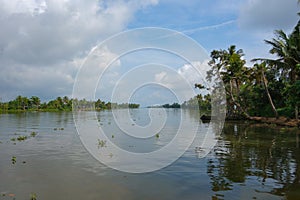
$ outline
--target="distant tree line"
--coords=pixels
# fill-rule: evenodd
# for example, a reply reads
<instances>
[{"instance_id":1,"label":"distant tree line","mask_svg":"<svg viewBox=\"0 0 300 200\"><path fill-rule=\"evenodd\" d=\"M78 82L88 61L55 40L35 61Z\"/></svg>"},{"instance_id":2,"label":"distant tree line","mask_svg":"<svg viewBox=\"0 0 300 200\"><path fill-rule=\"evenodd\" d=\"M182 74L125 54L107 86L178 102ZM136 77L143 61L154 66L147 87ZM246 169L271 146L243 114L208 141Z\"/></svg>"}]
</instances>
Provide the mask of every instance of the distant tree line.
<instances>
[{"instance_id":1,"label":"distant tree line","mask_svg":"<svg viewBox=\"0 0 300 200\"><path fill-rule=\"evenodd\" d=\"M181 105L177 103L172 103L174 104L165 104L161 106L164 108L180 108L181 106Z\"/></svg>"},{"instance_id":2,"label":"distant tree line","mask_svg":"<svg viewBox=\"0 0 300 200\"><path fill-rule=\"evenodd\" d=\"M71 111L74 105L77 109L86 110L101 110L115 108L139 108L139 104L129 103L124 103L120 104L102 101L99 99L96 101L91 101L84 99L79 100L70 98L66 96L62 97L57 97L56 99L45 102L41 102L40 98L36 96L33 96L29 98L19 95L13 100L6 102L0 102L0 112L12 112L35 111Z\"/></svg>"}]
</instances>

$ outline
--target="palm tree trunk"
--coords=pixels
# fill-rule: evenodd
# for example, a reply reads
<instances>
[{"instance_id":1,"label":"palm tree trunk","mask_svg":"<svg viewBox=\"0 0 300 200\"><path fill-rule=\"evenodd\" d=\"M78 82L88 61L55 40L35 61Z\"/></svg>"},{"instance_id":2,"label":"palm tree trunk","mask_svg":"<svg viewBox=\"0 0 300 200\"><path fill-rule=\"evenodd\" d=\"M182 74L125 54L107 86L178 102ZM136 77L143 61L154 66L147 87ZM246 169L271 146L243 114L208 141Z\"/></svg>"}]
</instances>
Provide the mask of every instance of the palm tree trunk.
<instances>
[{"instance_id":1,"label":"palm tree trunk","mask_svg":"<svg viewBox=\"0 0 300 200\"><path fill-rule=\"evenodd\" d=\"M295 107L295 117L298 121L299 117L299 109L297 104Z\"/></svg>"},{"instance_id":2,"label":"palm tree trunk","mask_svg":"<svg viewBox=\"0 0 300 200\"><path fill-rule=\"evenodd\" d=\"M269 101L275 116L276 118L280 117L278 115L278 113L274 104L271 96L268 89L267 82L265 77L264 72L262 72L262 76L263 82L264 87Z\"/></svg>"},{"instance_id":3,"label":"palm tree trunk","mask_svg":"<svg viewBox=\"0 0 300 200\"><path fill-rule=\"evenodd\" d=\"M236 100L234 97L233 92L233 88L231 80L230 83L230 96L233 103L241 113L238 114L241 114L248 119L250 118L250 116L243 108Z\"/></svg>"}]
</instances>

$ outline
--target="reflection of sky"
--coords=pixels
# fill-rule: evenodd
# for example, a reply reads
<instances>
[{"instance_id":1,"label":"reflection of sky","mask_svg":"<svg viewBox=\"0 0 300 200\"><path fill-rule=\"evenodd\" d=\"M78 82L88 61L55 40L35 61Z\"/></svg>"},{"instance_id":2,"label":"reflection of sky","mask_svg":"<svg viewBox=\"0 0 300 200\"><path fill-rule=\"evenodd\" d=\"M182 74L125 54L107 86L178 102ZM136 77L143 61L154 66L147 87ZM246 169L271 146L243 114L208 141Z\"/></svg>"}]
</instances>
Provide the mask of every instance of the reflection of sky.
<instances>
[{"instance_id":1,"label":"reflection of sky","mask_svg":"<svg viewBox=\"0 0 300 200\"><path fill-rule=\"evenodd\" d=\"M76 126L80 137L84 145L91 154L99 160L117 169L134 172L146 171L156 169L170 164L182 155L186 149L190 147L195 139L194 145L206 147L210 144L202 144L206 134L211 134L214 138L214 133L210 132L206 126L200 126L199 121L199 113L195 120L194 113L190 114L188 110L184 111L180 109L170 109L154 108L152 109L136 109L130 110L129 115L125 109L97 113L97 118L92 112L75 113ZM102 146L98 144L98 141L105 141L105 145ZM163 126L156 125L161 122ZM159 127L159 130L152 129ZM136 132L137 129L141 132Z\"/></svg>"}]
</instances>

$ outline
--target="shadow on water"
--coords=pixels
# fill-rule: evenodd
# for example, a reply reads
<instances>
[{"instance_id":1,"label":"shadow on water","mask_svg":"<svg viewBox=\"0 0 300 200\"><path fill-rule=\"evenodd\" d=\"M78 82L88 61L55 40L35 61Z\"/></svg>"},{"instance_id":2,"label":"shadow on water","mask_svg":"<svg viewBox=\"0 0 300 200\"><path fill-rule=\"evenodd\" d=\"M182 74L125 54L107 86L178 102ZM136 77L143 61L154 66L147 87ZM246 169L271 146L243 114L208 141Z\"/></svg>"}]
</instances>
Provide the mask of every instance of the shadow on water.
<instances>
[{"instance_id":1,"label":"shadow on water","mask_svg":"<svg viewBox=\"0 0 300 200\"><path fill-rule=\"evenodd\" d=\"M238 123L231 122L225 124L220 140L212 153L214 156L208 160L207 167L207 173L211 180L211 184L212 190L217 194L213 198L218 199L218 195L227 193L226 191L234 190L235 186L239 185L253 188L256 194L253 194L253 198L260 193L268 193L286 199L299 199L300 195L300 160L299 137L299 130L283 128L284 127L273 127L269 125ZM243 197L251 195L250 189L248 194L238 194ZM256 186L252 186L255 182Z\"/></svg>"}]
</instances>

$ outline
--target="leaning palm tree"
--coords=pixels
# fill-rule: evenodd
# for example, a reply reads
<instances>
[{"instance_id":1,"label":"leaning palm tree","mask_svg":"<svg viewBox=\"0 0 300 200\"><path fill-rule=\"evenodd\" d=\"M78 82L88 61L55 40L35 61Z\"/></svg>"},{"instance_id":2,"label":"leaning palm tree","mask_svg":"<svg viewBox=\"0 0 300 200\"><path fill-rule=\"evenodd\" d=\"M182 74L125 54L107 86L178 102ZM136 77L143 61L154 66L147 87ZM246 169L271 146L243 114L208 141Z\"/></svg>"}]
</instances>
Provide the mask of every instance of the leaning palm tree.
<instances>
[{"instance_id":1,"label":"leaning palm tree","mask_svg":"<svg viewBox=\"0 0 300 200\"><path fill-rule=\"evenodd\" d=\"M268 82L266 77L265 74L267 70L267 66L266 62L263 62L259 64L257 62L251 69L251 74L250 72L252 79L253 79L257 82L258 82L263 85L265 92L268 98L268 100L270 104L274 114L277 119L279 117L278 113L274 104L270 93L268 87Z\"/></svg>"},{"instance_id":2,"label":"leaning palm tree","mask_svg":"<svg viewBox=\"0 0 300 200\"><path fill-rule=\"evenodd\" d=\"M263 61L272 66L275 66L283 79L290 85L294 85L296 81L300 79L300 44L300 20L299 20L293 31L289 36L284 31L280 30L276 30L275 33L276 37L271 40L265 40L266 43L272 46L269 52L274 55L276 55L277 59L273 59L259 58L251 60L253 61ZM294 105L295 107L296 118L298 118L298 105Z\"/></svg>"}]
</instances>

